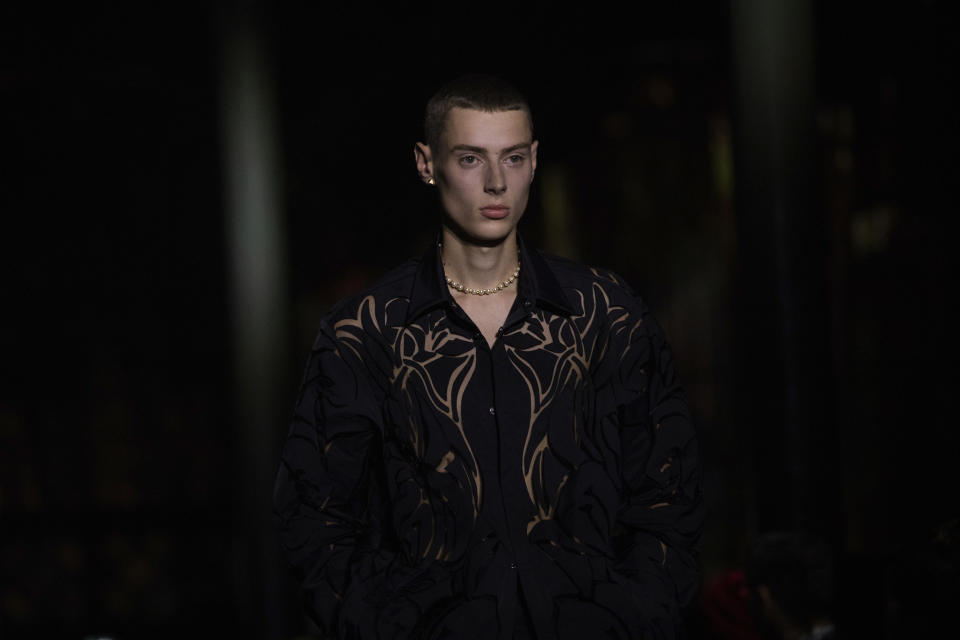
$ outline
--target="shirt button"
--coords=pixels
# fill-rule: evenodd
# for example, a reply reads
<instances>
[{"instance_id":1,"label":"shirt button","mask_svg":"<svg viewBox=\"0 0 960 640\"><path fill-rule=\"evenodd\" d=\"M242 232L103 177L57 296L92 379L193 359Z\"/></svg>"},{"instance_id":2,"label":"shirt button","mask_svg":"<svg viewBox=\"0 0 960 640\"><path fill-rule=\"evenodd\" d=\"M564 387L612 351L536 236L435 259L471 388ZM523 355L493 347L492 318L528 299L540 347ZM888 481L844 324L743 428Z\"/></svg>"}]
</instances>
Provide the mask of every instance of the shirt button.
<instances>
[{"instance_id":1,"label":"shirt button","mask_svg":"<svg viewBox=\"0 0 960 640\"><path fill-rule=\"evenodd\" d=\"M474 339L477 341L479 341L483 338L482 333L478 332L477 331L474 335Z\"/></svg>"},{"instance_id":2,"label":"shirt button","mask_svg":"<svg viewBox=\"0 0 960 640\"><path fill-rule=\"evenodd\" d=\"M495 415L495 409L492 405L489 409L490 416L491 415Z\"/></svg>"},{"instance_id":3,"label":"shirt button","mask_svg":"<svg viewBox=\"0 0 960 640\"><path fill-rule=\"evenodd\" d=\"M516 562L511 562L510 565L509 564L511 570L515 570L517 569L517 565Z\"/></svg>"}]
</instances>

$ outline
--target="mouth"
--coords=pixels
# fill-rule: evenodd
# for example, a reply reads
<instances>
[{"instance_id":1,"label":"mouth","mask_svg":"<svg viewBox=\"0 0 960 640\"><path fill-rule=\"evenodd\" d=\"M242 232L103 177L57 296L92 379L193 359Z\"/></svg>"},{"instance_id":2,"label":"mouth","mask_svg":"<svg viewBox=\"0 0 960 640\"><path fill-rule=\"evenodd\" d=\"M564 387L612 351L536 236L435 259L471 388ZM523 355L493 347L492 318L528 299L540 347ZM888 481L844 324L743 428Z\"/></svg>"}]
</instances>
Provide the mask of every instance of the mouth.
<instances>
[{"instance_id":1,"label":"mouth","mask_svg":"<svg viewBox=\"0 0 960 640\"><path fill-rule=\"evenodd\" d=\"M501 219L507 216L510 210L509 207L502 205L490 205L481 208L480 211L486 217L492 219Z\"/></svg>"}]
</instances>

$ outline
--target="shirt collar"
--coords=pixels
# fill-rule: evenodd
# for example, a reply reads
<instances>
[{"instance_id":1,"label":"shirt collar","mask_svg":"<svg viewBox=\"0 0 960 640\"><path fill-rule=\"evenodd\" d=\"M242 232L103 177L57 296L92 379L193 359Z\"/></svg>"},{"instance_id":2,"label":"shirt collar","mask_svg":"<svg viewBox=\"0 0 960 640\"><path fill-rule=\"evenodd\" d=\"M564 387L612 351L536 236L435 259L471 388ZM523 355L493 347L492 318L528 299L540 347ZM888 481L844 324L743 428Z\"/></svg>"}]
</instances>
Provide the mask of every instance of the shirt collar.
<instances>
[{"instance_id":1,"label":"shirt collar","mask_svg":"<svg viewBox=\"0 0 960 640\"><path fill-rule=\"evenodd\" d=\"M518 233L518 241L521 269L518 279L518 295L522 302L533 301L540 305L568 316L573 314L572 307L549 265L536 250L528 249ZM440 237L438 233L437 240L427 248L419 264L415 275L406 320L410 322L426 312L438 306L452 303L453 299L445 280L442 261L439 249Z\"/></svg>"}]
</instances>

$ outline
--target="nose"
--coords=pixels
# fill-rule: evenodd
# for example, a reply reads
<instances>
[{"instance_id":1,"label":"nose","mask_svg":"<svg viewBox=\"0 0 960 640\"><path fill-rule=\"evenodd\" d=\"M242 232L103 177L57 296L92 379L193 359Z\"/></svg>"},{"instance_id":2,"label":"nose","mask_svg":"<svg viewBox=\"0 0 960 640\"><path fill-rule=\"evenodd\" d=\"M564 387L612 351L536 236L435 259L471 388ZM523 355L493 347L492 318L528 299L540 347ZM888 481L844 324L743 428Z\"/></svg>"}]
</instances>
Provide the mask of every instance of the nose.
<instances>
[{"instance_id":1,"label":"nose","mask_svg":"<svg viewBox=\"0 0 960 640\"><path fill-rule=\"evenodd\" d=\"M506 182L503 167L498 163L492 163L488 165L485 177L485 183L484 188L485 192L495 195L501 195L506 189Z\"/></svg>"}]
</instances>

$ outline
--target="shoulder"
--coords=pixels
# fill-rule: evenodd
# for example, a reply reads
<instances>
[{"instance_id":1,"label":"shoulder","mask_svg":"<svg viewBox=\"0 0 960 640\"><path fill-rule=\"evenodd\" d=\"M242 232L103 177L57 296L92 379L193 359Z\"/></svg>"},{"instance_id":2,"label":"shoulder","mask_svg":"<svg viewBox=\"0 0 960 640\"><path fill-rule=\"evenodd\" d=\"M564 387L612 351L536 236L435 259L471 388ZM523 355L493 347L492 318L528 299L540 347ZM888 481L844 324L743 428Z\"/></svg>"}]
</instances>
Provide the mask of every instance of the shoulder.
<instances>
[{"instance_id":1,"label":"shoulder","mask_svg":"<svg viewBox=\"0 0 960 640\"><path fill-rule=\"evenodd\" d=\"M583 313L598 305L640 312L646 311L646 306L642 299L624 278L614 271L600 267L588 265L565 258L538 251L538 253L550 269L574 308Z\"/></svg>"},{"instance_id":2,"label":"shoulder","mask_svg":"<svg viewBox=\"0 0 960 640\"><path fill-rule=\"evenodd\" d=\"M322 318L322 323L338 334L347 329L354 333L358 332L381 334L386 327L396 325L405 316L413 283L420 263L420 258L413 258L406 261L380 277L371 285L336 302Z\"/></svg>"}]
</instances>

